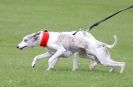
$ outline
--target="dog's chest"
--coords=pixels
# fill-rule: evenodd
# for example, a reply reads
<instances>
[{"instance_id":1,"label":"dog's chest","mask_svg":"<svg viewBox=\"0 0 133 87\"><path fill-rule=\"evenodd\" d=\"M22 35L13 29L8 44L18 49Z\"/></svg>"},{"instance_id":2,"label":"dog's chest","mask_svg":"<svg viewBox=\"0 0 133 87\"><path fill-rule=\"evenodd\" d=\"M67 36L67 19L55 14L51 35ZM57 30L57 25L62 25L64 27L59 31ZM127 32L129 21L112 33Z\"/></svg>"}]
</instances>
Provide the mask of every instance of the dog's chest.
<instances>
[{"instance_id":1,"label":"dog's chest","mask_svg":"<svg viewBox=\"0 0 133 87\"><path fill-rule=\"evenodd\" d=\"M74 53L72 50L66 49L66 51L64 51L62 55L59 57L61 57L65 58L73 55ZM47 48L49 53L53 55L56 53L56 50L55 50L48 48Z\"/></svg>"},{"instance_id":2,"label":"dog's chest","mask_svg":"<svg viewBox=\"0 0 133 87\"><path fill-rule=\"evenodd\" d=\"M62 54L62 57L68 57L73 55L73 52L68 50L66 51Z\"/></svg>"}]
</instances>

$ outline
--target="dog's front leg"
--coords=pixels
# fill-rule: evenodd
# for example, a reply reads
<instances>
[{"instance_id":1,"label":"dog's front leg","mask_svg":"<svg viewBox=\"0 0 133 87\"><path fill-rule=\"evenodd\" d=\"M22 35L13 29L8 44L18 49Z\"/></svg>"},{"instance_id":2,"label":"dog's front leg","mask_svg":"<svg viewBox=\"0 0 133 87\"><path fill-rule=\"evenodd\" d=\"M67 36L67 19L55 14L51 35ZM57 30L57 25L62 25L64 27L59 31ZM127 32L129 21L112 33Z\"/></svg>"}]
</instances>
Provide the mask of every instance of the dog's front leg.
<instances>
[{"instance_id":1,"label":"dog's front leg","mask_svg":"<svg viewBox=\"0 0 133 87\"><path fill-rule=\"evenodd\" d=\"M54 66L59 59L59 55L60 56L65 52L65 48L64 47L60 47L62 48L59 48L53 56L49 58L48 63L48 69L46 70L51 70L49 69L54 68Z\"/></svg>"},{"instance_id":2,"label":"dog's front leg","mask_svg":"<svg viewBox=\"0 0 133 87\"><path fill-rule=\"evenodd\" d=\"M90 66L90 70L94 69L97 64L98 60L96 60L96 56L95 56L92 54L87 54L87 55L90 59L91 61Z\"/></svg>"},{"instance_id":3,"label":"dog's front leg","mask_svg":"<svg viewBox=\"0 0 133 87\"><path fill-rule=\"evenodd\" d=\"M32 66L34 68L37 61L44 58L48 58L52 56L53 55L48 52L45 53L40 55L38 55L33 59Z\"/></svg>"},{"instance_id":4,"label":"dog's front leg","mask_svg":"<svg viewBox=\"0 0 133 87\"><path fill-rule=\"evenodd\" d=\"M72 64L73 66L72 71L74 71L78 69L77 60L77 52L75 53L74 54L72 58Z\"/></svg>"},{"instance_id":5,"label":"dog's front leg","mask_svg":"<svg viewBox=\"0 0 133 87\"><path fill-rule=\"evenodd\" d=\"M98 63L94 60L92 60L91 59L90 70L94 69L97 64Z\"/></svg>"}]
</instances>

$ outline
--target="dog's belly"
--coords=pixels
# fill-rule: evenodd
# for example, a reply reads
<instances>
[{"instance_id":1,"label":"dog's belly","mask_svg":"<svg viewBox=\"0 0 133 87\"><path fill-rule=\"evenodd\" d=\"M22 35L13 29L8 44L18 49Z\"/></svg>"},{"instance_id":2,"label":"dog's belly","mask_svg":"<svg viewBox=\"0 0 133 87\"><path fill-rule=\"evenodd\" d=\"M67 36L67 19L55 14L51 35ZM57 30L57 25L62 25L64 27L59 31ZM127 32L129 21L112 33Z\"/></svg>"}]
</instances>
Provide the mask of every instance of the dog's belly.
<instances>
[{"instance_id":1,"label":"dog's belly","mask_svg":"<svg viewBox=\"0 0 133 87\"><path fill-rule=\"evenodd\" d=\"M68 57L73 55L73 52L71 51L65 51L62 55L62 57Z\"/></svg>"}]
</instances>

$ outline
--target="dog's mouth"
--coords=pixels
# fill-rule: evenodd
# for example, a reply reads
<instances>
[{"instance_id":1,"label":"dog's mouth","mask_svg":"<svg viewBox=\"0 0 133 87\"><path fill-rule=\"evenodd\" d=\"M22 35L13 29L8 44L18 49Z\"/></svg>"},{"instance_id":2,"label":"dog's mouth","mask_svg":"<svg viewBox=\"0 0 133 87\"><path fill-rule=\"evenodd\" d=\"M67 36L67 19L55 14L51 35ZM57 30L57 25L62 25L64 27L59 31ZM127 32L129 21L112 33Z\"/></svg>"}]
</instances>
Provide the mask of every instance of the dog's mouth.
<instances>
[{"instance_id":1,"label":"dog's mouth","mask_svg":"<svg viewBox=\"0 0 133 87\"><path fill-rule=\"evenodd\" d=\"M21 49L18 45L17 47L18 49L22 50L28 46L21 47Z\"/></svg>"}]
</instances>

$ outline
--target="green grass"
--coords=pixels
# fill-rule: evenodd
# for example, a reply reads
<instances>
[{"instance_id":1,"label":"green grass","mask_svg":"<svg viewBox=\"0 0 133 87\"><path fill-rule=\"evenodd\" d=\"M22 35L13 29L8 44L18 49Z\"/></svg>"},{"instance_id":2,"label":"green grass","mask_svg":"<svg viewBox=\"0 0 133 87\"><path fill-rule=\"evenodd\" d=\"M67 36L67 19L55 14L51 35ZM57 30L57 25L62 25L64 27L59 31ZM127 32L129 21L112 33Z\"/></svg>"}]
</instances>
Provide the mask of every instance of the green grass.
<instances>
[{"instance_id":1,"label":"green grass","mask_svg":"<svg viewBox=\"0 0 133 87\"><path fill-rule=\"evenodd\" d=\"M74 72L71 71L71 58L66 59L62 59L56 66L55 70L49 71L45 71L47 67L47 60L43 60L38 62L36 67L34 70L31 66L32 59L37 55L45 51L43 48L37 47L21 51L16 49L16 45L21 41L22 37L28 34L39 31L44 29L48 29L50 31L67 31L76 30L77 28L81 28L85 29L86 28L95 22L109 15L118 10L129 6L133 4L133 0L73 0L0 0L0 87L132 87L133 85L133 49L133 38L132 40L133 34L133 8L120 14L105 22L90 32L99 40L103 41L107 43L112 43L113 36L115 33L118 37L118 43L116 47L110 50L112 55L113 59L120 61L126 61L126 68L123 74L118 73L119 69L114 72L110 73L108 71L109 69L103 66L99 65L96 68L96 70L92 71L89 70L89 61L85 59L78 59L78 63L79 67L78 71Z\"/></svg>"}]
</instances>

